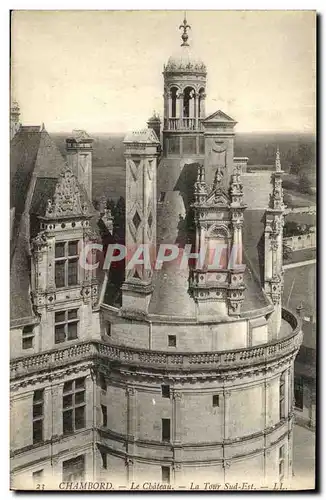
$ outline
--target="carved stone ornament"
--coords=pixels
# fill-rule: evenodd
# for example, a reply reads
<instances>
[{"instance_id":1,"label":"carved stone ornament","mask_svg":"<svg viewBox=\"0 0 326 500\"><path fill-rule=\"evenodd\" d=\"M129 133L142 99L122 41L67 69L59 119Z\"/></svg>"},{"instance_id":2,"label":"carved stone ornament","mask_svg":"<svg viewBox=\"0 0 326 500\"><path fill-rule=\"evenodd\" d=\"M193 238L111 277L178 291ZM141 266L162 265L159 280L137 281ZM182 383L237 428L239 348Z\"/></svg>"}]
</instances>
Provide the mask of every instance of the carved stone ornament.
<instances>
[{"instance_id":1,"label":"carved stone ornament","mask_svg":"<svg viewBox=\"0 0 326 500\"><path fill-rule=\"evenodd\" d=\"M88 212L87 204L81 204L80 192L76 178L71 169L67 167L59 178L55 190L53 200L48 200L46 211L46 217L55 218L59 218L63 216L78 215L86 215Z\"/></svg>"},{"instance_id":2,"label":"carved stone ornament","mask_svg":"<svg viewBox=\"0 0 326 500\"><path fill-rule=\"evenodd\" d=\"M270 242L271 248L274 252L275 251L279 248L279 244L276 238L272 237L271 240L271 244Z\"/></svg>"},{"instance_id":3,"label":"carved stone ornament","mask_svg":"<svg viewBox=\"0 0 326 500\"><path fill-rule=\"evenodd\" d=\"M223 141L215 140L214 145L212 148L212 151L215 153L221 154L221 153L225 152L227 148L227 144Z\"/></svg>"},{"instance_id":4,"label":"carved stone ornament","mask_svg":"<svg viewBox=\"0 0 326 500\"><path fill-rule=\"evenodd\" d=\"M40 252L46 249L47 245L48 245L47 236L45 231L41 232L36 236L36 237L31 240L31 248L32 252Z\"/></svg>"}]
</instances>

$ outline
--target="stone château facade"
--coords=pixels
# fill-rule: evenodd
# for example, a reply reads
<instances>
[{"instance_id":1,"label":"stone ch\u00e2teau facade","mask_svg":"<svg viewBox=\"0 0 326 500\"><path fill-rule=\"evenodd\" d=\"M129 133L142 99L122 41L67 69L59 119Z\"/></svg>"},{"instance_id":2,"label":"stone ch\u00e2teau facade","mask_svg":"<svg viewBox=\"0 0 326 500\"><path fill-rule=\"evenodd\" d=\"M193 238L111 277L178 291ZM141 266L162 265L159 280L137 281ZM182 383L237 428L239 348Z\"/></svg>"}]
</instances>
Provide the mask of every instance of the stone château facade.
<instances>
[{"instance_id":1,"label":"stone ch\u00e2teau facade","mask_svg":"<svg viewBox=\"0 0 326 500\"><path fill-rule=\"evenodd\" d=\"M282 286L282 228L284 211L280 157L277 151L275 170L261 175L246 173L247 158L234 159L235 120L219 110L206 117L205 106L207 69L202 60L193 56L188 43L188 24L184 20L181 48L164 66L164 115L162 141L158 116L150 118L147 129L129 134L124 139L126 166L126 244L129 249L141 244L174 244L200 254L201 248L222 244L227 256L238 247L233 265L211 270L206 260L202 268L189 261L184 267L166 262L161 269L126 269L121 308L104 301L109 276L102 271L86 271L77 264L80 251L89 241L99 241L97 225L100 216L91 205L92 140L84 131L76 131L67 140L66 162L43 127L19 127L13 135L11 177L12 236L11 243L11 469L13 488L32 488L45 483L45 489L58 489L61 481L111 481L115 486L147 481L188 487L191 482L257 481L260 485L289 481L292 475L294 361L302 339L299 319L281 306Z\"/></svg>"}]
</instances>

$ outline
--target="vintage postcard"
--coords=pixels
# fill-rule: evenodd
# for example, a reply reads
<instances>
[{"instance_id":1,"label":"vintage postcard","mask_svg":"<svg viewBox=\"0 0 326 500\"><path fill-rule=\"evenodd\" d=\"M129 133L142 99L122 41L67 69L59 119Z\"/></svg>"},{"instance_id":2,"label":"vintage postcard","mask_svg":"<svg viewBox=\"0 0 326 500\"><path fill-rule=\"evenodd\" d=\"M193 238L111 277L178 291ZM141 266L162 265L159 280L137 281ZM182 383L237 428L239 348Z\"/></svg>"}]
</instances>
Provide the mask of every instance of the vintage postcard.
<instances>
[{"instance_id":1,"label":"vintage postcard","mask_svg":"<svg viewBox=\"0 0 326 500\"><path fill-rule=\"evenodd\" d=\"M61 11L11 11L10 185L10 434L10 477L12 490L103 491L176 491L315 490L316 359L316 11L282 10L249 11L223 10Z\"/></svg>"}]
</instances>

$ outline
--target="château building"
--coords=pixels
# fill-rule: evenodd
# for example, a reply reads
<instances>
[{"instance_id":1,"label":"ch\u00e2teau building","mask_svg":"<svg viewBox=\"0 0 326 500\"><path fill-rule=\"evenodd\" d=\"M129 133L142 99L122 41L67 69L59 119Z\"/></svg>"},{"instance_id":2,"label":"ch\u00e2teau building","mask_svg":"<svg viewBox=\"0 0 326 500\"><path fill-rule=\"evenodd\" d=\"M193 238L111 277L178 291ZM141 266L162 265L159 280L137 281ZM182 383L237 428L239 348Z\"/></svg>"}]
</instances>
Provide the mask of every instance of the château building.
<instances>
[{"instance_id":1,"label":"ch\u00e2teau building","mask_svg":"<svg viewBox=\"0 0 326 500\"><path fill-rule=\"evenodd\" d=\"M202 59L194 56L188 42L187 20L182 24L182 45L164 66L164 123L155 115L148 122L148 128L127 134L124 140L126 168L126 213L125 240L128 250L145 244L156 250L161 245L178 245L185 256L223 245L222 266L212 269L206 257L202 267L191 260L165 262L150 269L140 264L126 269L119 306L106 299L106 289L110 284L110 274L103 269L86 270L77 263L81 251L88 242L99 242L98 222L101 217L112 231L111 215L97 212L92 205L92 140L85 131L75 131L66 141L66 157L62 156L44 127L12 126L11 151L11 472L13 488L31 488L44 484L46 489L57 489L62 481L107 481L116 486L148 482L188 487L191 482L255 481L263 485L292 480L294 361L303 337L299 317L282 307L282 231L284 210L280 156L277 149L274 171L247 173L247 158L234 158L235 120L220 110L207 115L205 109L207 69ZM238 249L230 266L228 259L234 248Z\"/></svg>"}]
</instances>

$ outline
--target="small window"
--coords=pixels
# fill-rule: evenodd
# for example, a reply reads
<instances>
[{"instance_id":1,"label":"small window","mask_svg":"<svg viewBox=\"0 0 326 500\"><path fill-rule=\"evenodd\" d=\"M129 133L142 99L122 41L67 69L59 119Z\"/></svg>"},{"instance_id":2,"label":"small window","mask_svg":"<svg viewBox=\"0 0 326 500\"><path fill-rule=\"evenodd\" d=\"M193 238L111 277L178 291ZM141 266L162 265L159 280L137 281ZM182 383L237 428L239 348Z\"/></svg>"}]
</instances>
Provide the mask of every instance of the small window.
<instances>
[{"instance_id":1,"label":"small window","mask_svg":"<svg viewBox=\"0 0 326 500\"><path fill-rule=\"evenodd\" d=\"M166 484L170 484L170 467L166 466L162 466L162 483Z\"/></svg>"},{"instance_id":2,"label":"small window","mask_svg":"<svg viewBox=\"0 0 326 500\"><path fill-rule=\"evenodd\" d=\"M170 419L162 419L162 441L166 442L170 442Z\"/></svg>"},{"instance_id":3,"label":"small window","mask_svg":"<svg viewBox=\"0 0 326 500\"><path fill-rule=\"evenodd\" d=\"M107 469L107 453L103 451L100 452L102 461L102 467L105 469Z\"/></svg>"},{"instance_id":4,"label":"small window","mask_svg":"<svg viewBox=\"0 0 326 500\"><path fill-rule=\"evenodd\" d=\"M161 386L162 392L162 397L165 398L170 398L170 386L168 385L163 385Z\"/></svg>"},{"instance_id":5,"label":"small window","mask_svg":"<svg viewBox=\"0 0 326 500\"><path fill-rule=\"evenodd\" d=\"M102 426L107 427L107 406L103 405L101 405L102 417Z\"/></svg>"},{"instance_id":6,"label":"small window","mask_svg":"<svg viewBox=\"0 0 326 500\"><path fill-rule=\"evenodd\" d=\"M62 481L66 482L73 481L80 481L84 480L85 472L85 459L84 455L79 456L63 462L62 465Z\"/></svg>"},{"instance_id":7,"label":"small window","mask_svg":"<svg viewBox=\"0 0 326 500\"><path fill-rule=\"evenodd\" d=\"M111 324L108 320L105 324L105 334L110 337L111 335Z\"/></svg>"},{"instance_id":8,"label":"small window","mask_svg":"<svg viewBox=\"0 0 326 500\"><path fill-rule=\"evenodd\" d=\"M166 193L164 192L160 192L159 202L162 203L164 202Z\"/></svg>"},{"instance_id":9,"label":"small window","mask_svg":"<svg viewBox=\"0 0 326 500\"><path fill-rule=\"evenodd\" d=\"M168 335L168 346L172 347L176 347L176 336L174 335Z\"/></svg>"},{"instance_id":10,"label":"small window","mask_svg":"<svg viewBox=\"0 0 326 500\"><path fill-rule=\"evenodd\" d=\"M35 444L43 441L43 431L44 409L44 389L34 391L33 396L33 444Z\"/></svg>"},{"instance_id":11,"label":"small window","mask_svg":"<svg viewBox=\"0 0 326 500\"><path fill-rule=\"evenodd\" d=\"M219 407L219 395L213 395L212 401L213 407Z\"/></svg>"},{"instance_id":12,"label":"small window","mask_svg":"<svg viewBox=\"0 0 326 500\"><path fill-rule=\"evenodd\" d=\"M284 478L284 469L285 451L285 447L283 444L279 449L279 478L281 482Z\"/></svg>"},{"instance_id":13,"label":"small window","mask_svg":"<svg viewBox=\"0 0 326 500\"><path fill-rule=\"evenodd\" d=\"M28 325L24 327L22 331L22 349L30 349L34 347L34 326L32 325Z\"/></svg>"}]
</instances>

